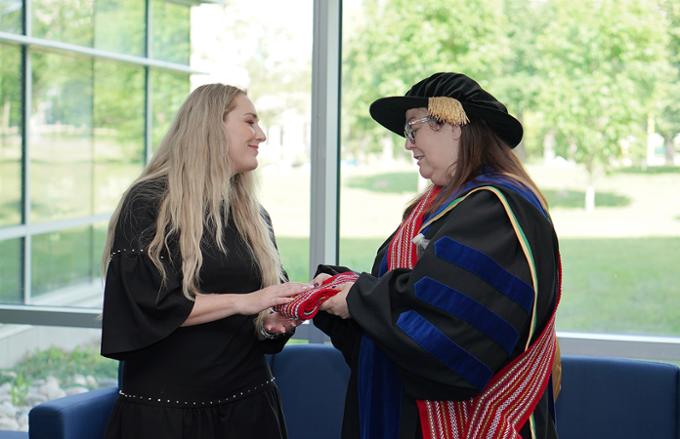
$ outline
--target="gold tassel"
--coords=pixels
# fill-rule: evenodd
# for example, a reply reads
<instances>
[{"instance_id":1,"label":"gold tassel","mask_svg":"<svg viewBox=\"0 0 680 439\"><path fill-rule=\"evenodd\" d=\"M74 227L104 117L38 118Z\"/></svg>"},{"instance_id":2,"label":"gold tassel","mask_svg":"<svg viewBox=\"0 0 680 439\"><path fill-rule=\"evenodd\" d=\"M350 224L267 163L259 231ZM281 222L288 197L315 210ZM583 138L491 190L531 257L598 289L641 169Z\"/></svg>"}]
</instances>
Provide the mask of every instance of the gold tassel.
<instances>
[{"instance_id":1,"label":"gold tassel","mask_svg":"<svg viewBox=\"0 0 680 439\"><path fill-rule=\"evenodd\" d=\"M451 97L444 96L442 97L428 97L428 111L430 115L440 121L460 126L468 124L469 120L460 102L456 99Z\"/></svg>"}]
</instances>

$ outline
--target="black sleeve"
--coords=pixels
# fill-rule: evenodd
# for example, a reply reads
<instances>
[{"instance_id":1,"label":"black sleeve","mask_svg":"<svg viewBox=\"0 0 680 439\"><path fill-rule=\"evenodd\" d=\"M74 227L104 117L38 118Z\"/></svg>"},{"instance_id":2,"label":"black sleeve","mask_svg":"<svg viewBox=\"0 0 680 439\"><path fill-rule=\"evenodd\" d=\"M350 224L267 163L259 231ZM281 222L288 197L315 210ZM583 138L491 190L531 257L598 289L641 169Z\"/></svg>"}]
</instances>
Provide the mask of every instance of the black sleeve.
<instances>
[{"instance_id":1,"label":"black sleeve","mask_svg":"<svg viewBox=\"0 0 680 439\"><path fill-rule=\"evenodd\" d=\"M352 364L353 360L360 338L360 332L355 322L351 320L343 319L320 310L313 319L313 324L331 338L331 342L344 356L348 364ZM330 265L319 265L314 277L322 273L333 275L353 270L347 267Z\"/></svg>"},{"instance_id":2,"label":"black sleeve","mask_svg":"<svg viewBox=\"0 0 680 439\"><path fill-rule=\"evenodd\" d=\"M156 210L150 201L131 196L125 203L121 212L116 230L112 253L105 280L102 329L101 354L107 357L121 359L124 353L144 348L167 337L185 321L191 312L194 303L183 295L181 286L182 280L179 272L170 261L168 253L163 256L167 278L163 284L160 273L147 255L147 246L154 234L156 215Z\"/></svg>"},{"instance_id":3,"label":"black sleeve","mask_svg":"<svg viewBox=\"0 0 680 439\"><path fill-rule=\"evenodd\" d=\"M414 268L392 270L380 278L363 273L348 294L349 310L352 318L398 366L407 394L416 399L441 400L460 400L469 398L480 392L495 373L523 350L529 332L534 296L529 265L507 214L497 197L488 191L481 191L470 196L440 220ZM533 226L531 234L542 228ZM546 233L545 241L551 241L551 236Z\"/></svg>"},{"instance_id":4,"label":"black sleeve","mask_svg":"<svg viewBox=\"0 0 680 439\"><path fill-rule=\"evenodd\" d=\"M263 340L259 341L262 351L266 354L275 354L281 352L290 338L293 336L295 331L290 332L274 339L268 340Z\"/></svg>"}]
</instances>

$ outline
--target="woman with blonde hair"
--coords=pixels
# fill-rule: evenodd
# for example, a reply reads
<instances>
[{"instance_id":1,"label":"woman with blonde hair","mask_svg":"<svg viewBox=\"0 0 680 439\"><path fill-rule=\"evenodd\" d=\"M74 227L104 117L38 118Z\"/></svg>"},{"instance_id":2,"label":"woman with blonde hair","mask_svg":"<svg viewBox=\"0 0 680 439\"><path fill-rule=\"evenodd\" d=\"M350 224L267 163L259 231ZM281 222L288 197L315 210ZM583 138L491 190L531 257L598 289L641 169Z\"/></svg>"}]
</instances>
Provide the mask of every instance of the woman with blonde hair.
<instances>
[{"instance_id":1,"label":"woman with blonde hair","mask_svg":"<svg viewBox=\"0 0 680 439\"><path fill-rule=\"evenodd\" d=\"M560 293L561 277L558 243L544 198L511 150L522 140L522 124L509 114L505 106L465 74L445 72L432 75L413 85L406 95L380 98L369 107L372 118L389 130L406 138L405 147L416 161L421 175L432 184L407 208L398 228L379 249L371 273L364 273L339 287L340 292L322 305L314 321L343 353L351 368L343 428L343 439L387 439L476 438L552 439L557 437L551 409L553 400L549 383L556 347L554 320ZM347 269L341 267L321 266L317 281Z\"/></svg>"},{"instance_id":2,"label":"woman with blonde hair","mask_svg":"<svg viewBox=\"0 0 680 439\"><path fill-rule=\"evenodd\" d=\"M305 284L281 283L284 278L269 217L254 196L252 171L257 167L258 146L266 139L254 107L244 91L228 85L210 84L199 87L188 96L150 163L124 195L110 222L104 256L106 275L102 331L101 355L122 361L120 392L107 431L106 438L187 438L206 439L232 437L285 438L286 434L277 389L263 355L280 351L298 322L284 319L268 309L291 301L293 296L309 287Z\"/></svg>"}]
</instances>

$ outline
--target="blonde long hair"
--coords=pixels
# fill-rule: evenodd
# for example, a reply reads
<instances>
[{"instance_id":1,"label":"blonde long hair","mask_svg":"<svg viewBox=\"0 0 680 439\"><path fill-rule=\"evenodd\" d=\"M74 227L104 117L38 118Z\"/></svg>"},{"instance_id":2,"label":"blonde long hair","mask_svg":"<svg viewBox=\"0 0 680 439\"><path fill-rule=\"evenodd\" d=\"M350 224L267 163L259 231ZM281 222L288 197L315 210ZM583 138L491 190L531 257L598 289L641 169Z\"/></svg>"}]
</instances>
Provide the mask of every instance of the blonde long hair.
<instances>
[{"instance_id":1,"label":"blonde long hair","mask_svg":"<svg viewBox=\"0 0 680 439\"><path fill-rule=\"evenodd\" d=\"M125 192L109 222L107 239L103 256L103 268L106 273L122 208L134 189L140 188L160 204L155 224L155 233L147 249L148 257L161 274L163 285L167 278L166 268L161 259L161 254L172 255L167 242L176 238L181 256L182 292L191 301L199 291L199 275L203 262L200 242L206 229L222 253L227 253L224 243L223 229L231 213L238 233L248 245L261 274L263 287L280 283L282 278L281 262L272 239L272 232L264 217L264 213L255 197L253 172L232 173L228 155L229 148L223 122L235 105L235 98L246 93L239 88L222 84L209 84L199 87L190 94L179 110L169 130L161 142L157 151L142 173ZM166 184L153 184L159 180Z\"/></svg>"}]
</instances>

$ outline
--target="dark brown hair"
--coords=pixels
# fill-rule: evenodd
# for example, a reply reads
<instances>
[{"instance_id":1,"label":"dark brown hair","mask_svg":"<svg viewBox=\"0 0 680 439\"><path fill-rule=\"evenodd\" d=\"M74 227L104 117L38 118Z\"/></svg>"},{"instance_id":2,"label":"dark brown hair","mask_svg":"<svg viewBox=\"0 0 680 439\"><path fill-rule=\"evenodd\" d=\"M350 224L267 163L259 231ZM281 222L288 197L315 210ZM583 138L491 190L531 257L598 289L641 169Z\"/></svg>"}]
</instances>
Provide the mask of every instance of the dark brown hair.
<instances>
[{"instance_id":1,"label":"dark brown hair","mask_svg":"<svg viewBox=\"0 0 680 439\"><path fill-rule=\"evenodd\" d=\"M461 127L460 149L457 161L448 172L453 177L448 184L444 186L428 212L433 212L443 204L448 198L465 184L479 175L486 169L491 169L494 173L505 176L522 184L531 190L540 201L543 207L547 210L547 202L537 186L529 176L522 164L509 147L483 120L477 119ZM422 195L420 195L408 205L404 213L404 219L420 199Z\"/></svg>"}]
</instances>

